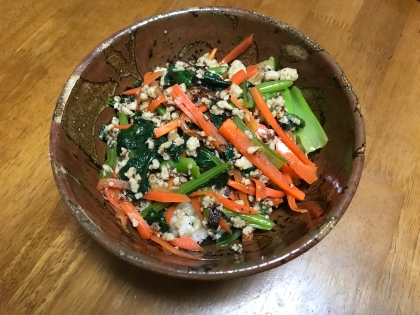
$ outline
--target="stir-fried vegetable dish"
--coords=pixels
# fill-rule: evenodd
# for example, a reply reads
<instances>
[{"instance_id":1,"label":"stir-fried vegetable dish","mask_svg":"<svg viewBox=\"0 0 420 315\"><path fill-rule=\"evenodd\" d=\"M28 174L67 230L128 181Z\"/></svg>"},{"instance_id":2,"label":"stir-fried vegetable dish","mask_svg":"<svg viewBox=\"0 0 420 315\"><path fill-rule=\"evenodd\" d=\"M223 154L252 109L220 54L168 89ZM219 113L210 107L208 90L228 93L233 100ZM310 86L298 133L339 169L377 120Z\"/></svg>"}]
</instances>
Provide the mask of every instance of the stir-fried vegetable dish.
<instances>
[{"instance_id":1,"label":"stir-fried vegetable dish","mask_svg":"<svg viewBox=\"0 0 420 315\"><path fill-rule=\"evenodd\" d=\"M298 78L297 70L290 68L276 69L275 61L272 57L257 64L245 66L239 58L253 43L252 34L220 60L216 60L216 48L197 59L169 63L146 74L120 95L110 97L107 104L117 111L111 122L100 129L100 138L107 143L106 160L101 171L97 188L109 202L122 226L127 229L128 222L137 229L141 237L159 243L167 252L187 258L199 259L203 250L200 244L206 239L211 239L221 246L228 244L236 252L242 252L242 244L251 241L258 230L271 230L275 224L269 217L273 210L285 201L292 211L305 212L296 201L303 201L306 195L297 187L300 182L314 183L317 179L316 166L306 155L323 147L328 141L326 134L298 88L293 84Z\"/></svg>"}]
</instances>

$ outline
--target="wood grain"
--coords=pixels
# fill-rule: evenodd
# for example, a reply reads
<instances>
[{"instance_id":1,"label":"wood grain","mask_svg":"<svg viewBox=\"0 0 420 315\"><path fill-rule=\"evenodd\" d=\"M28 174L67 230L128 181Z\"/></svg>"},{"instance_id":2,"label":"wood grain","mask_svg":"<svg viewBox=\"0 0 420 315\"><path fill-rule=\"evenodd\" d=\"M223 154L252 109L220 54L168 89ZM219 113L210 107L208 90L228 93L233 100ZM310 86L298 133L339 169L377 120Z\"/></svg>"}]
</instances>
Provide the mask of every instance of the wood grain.
<instances>
[{"instance_id":1,"label":"wood grain","mask_svg":"<svg viewBox=\"0 0 420 315\"><path fill-rule=\"evenodd\" d=\"M4 181L0 192L2 224L0 232L0 313L7 314L311 314L417 314L420 309L419 236L420 178L420 2L413 0L367 0L341 1L337 0L231 1L106 1L101 2L74 0L62 2L44 1L0 1L3 14L0 23L0 139L0 177ZM76 223L64 206L53 181L48 156L48 140L50 121L56 99L70 74L84 56L98 43L116 31L138 20L161 12L199 5L238 6L272 16L293 25L313 38L335 57L346 73L359 97L366 123L368 147L365 168L357 194L343 219L322 242L310 251L282 267L251 277L213 283L181 281L149 273L126 264L97 245Z\"/></svg>"}]
</instances>

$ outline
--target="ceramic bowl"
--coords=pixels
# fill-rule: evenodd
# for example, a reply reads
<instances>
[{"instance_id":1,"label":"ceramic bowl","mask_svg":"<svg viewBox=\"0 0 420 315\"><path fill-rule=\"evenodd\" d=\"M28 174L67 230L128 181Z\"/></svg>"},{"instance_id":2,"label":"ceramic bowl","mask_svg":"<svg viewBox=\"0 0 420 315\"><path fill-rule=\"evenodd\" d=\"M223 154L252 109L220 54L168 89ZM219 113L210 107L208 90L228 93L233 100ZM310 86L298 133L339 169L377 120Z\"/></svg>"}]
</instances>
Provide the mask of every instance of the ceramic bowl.
<instances>
[{"instance_id":1,"label":"ceramic bowl","mask_svg":"<svg viewBox=\"0 0 420 315\"><path fill-rule=\"evenodd\" d=\"M51 163L57 186L64 202L79 224L110 252L135 265L148 270L176 277L195 279L209 279L230 278L258 273L281 265L300 255L322 240L337 223L348 207L357 188L363 167L365 146L364 124L357 97L342 70L330 55L314 41L288 24L263 15L235 8L207 7L187 9L163 14L140 21L113 35L98 46L83 60L70 77L58 99L52 120L50 137ZM229 51L243 39L253 32L255 40L252 46L241 58L245 64L253 64L274 55L279 66L297 68L300 78L294 83L301 89L324 128L330 140L324 148L309 156L318 166L319 181L310 186L301 187L306 193L306 207L311 210L305 214L293 213L285 205L274 211L271 218L276 222L275 228L268 232L256 232L254 240L245 245L242 253L234 253L228 246L218 247L210 244L203 247L208 251L202 260L190 260L169 255L153 242L141 239L136 230L124 231L112 214L111 208L96 189L100 167L104 163L105 147L98 137L98 129L113 116L113 109L106 106L109 95L122 92L144 73L164 64L169 60L187 59L192 56L199 56L217 46L219 57Z\"/></svg>"}]
</instances>

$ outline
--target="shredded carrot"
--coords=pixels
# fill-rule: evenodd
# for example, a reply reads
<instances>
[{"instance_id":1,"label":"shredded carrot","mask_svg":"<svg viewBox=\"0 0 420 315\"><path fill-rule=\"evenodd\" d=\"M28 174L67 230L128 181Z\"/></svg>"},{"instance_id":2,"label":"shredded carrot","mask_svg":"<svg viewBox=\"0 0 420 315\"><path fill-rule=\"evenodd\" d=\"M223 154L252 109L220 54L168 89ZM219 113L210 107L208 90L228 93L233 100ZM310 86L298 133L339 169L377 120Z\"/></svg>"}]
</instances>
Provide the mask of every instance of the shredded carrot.
<instances>
[{"instance_id":1,"label":"shredded carrot","mask_svg":"<svg viewBox=\"0 0 420 315\"><path fill-rule=\"evenodd\" d=\"M144 80L142 86L148 85L150 84L158 78L163 75L164 72L163 71L160 71L156 72L149 72L145 73L144 78Z\"/></svg>"},{"instance_id":2,"label":"shredded carrot","mask_svg":"<svg viewBox=\"0 0 420 315\"><path fill-rule=\"evenodd\" d=\"M123 92L122 91L122 95L134 95L138 94L138 93L141 89L141 87L136 87L138 88L132 88L134 89L127 90Z\"/></svg>"},{"instance_id":3,"label":"shredded carrot","mask_svg":"<svg viewBox=\"0 0 420 315\"><path fill-rule=\"evenodd\" d=\"M142 199L163 202L188 202L191 200L190 199L187 195L170 192L156 191L150 190L144 195L143 195Z\"/></svg>"},{"instance_id":4,"label":"shredded carrot","mask_svg":"<svg viewBox=\"0 0 420 315\"><path fill-rule=\"evenodd\" d=\"M249 89L249 91L261 112L264 116L267 121L276 132L280 138L289 149L305 164L316 167L314 165L306 156L294 142L287 136L274 117L262 96L262 95L259 89L255 87Z\"/></svg>"},{"instance_id":5,"label":"shredded carrot","mask_svg":"<svg viewBox=\"0 0 420 315\"><path fill-rule=\"evenodd\" d=\"M168 133L173 130L177 129L179 126L180 119L178 118L160 127L154 129L154 133L156 137L157 138L158 138ZM204 112L208 110L208 107L204 105L202 105L197 108L202 112Z\"/></svg>"},{"instance_id":6,"label":"shredded carrot","mask_svg":"<svg viewBox=\"0 0 420 315\"><path fill-rule=\"evenodd\" d=\"M295 197L288 194L287 193L286 199L287 197L288 204L291 210L296 211L294 212L305 213L308 211L305 209L299 208L296 203ZM291 186L292 184L292 180L290 176L291 175L285 174L286 179Z\"/></svg>"},{"instance_id":7,"label":"shredded carrot","mask_svg":"<svg viewBox=\"0 0 420 315\"><path fill-rule=\"evenodd\" d=\"M236 181L230 180L228 180L227 185L240 191L250 195L255 195L256 193L256 188L252 186L246 185L243 184ZM286 196L285 192L266 187L266 191L267 197L279 198L282 197Z\"/></svg>"},{"instance_id":8,"label":"shredded carrot","mask_svg":"<svg viewBox=\"0 0 420 315\"><path fill-rule=\"evenodd\" d=\"M176 119L160 127L154 129L154 133L156 137L157 138L158 138L168 133L173 130L177 129L178 127L178 119Z\"/></svg>"},{"instance_id":9,"label":"shredded carrot","mask_svg":"<svg viewBox=\"0 0 420 315\"><path fill-rule=\"evenodd\" d=\"M198 192L194 192L189 195L191 197L195 196L206 195L215 198L217 203L221 204L225 207L232 211L239 213L248 214L259 214L259 211L250 207L245 206L240 204L235 201L230 200L227 198L223 197L216 193L211 191L196 191Z\"/></svg>"},{"instance_id":10,"label":"shredded carrot","mask_svg":"<svg viewBox=\"0 0 420 315\"><path fill-rule=\"evenodd\" d=\"M128 217L129 217L133 224L137 229L140 235L145 239L150 239L153 234L153 231L148 224L143 218L139 212L136 208L131 202L127 201L122 201L120 204L121 208Z\"/></svg>"},{"instance_id":11,"label":"shredded carrot","mask_svg":"<svg viewBox=\"0 0 420 315\"><path fill-rule=\"evenodd\" d=\"M246 68L246 79L248 79L254 76L258 71L258 65L251 65Z\"/></svg>"},{"instance_id":12,"label":"shredded carrot","mask_svg":"<svg viewBox=\"0 0 420 315\"><path fill-rule=\"evenodd\" d=\"M120 129L121 130L130 128L133 124L128 124L122 125L114 124L114 128L116 129Z\"/></svg>"},{"instance_id":13,"label":"shredded carrot","mask_svg":"<svg viewBox=\"0 0 420 315\"><path fill-rule=\"evenodd\" d=\"M236 196L234 192L230 192L230 194L228 196L229 199L235 201L237 200Z\"/></svg>"},{"instance_id":14,"label":"shredded carrot","mask_svg":"<svg viewBox=\"0 0 420 315\"><path fill-rule=\"evenodd\" d=\"M273 206L276 207L283 202L283 198L279 197L273 197L275 198L271 198L269 199L273 202Z\"/></svg>"},{"instance_id":15,"label":"shredded carrot","mask_svg":"<svg viewBox=\"0 0 420 315\"><path fill-rule=\"evenodd\" d=\"M239 85L240 84L245 80L247 75L245 71L241 69L233 75L230 79L230 80L232 83L233 84Z\"/></svg>"},{"instance_id":16,"label":"shredded carrot","mask_svg":"<svg viewBox=\"0 0 420 315\"><path fill-rule=\"evenodd\" d=\"M172 87L172 91L180 98L180 103L184 104L185 106L191 113L207 137L212 137L213 140L211 142L219 152L224 152L228 145L226 139L221 136L217 129L210 120L206 120L203 114L191 101L185 94L181 89L177 83ZM183 109L176 103L181 110Z\"/></svg>"},{"instance_id":17,"label":"shredded carrot","mask_svg":"<svg viewBox=\"0 0 420 315\"><path fill-rule=\"evenodd\" d=\"M168 242L172 245L186 250L192 251L195 251L204 252L203 248L195 241L190 237L183 237L179 238L176 238Z\"/></svg>"},{"instance_id":18,"label":"shredded carrot","mask_svg":"<svg viewBox=\"0 0 420 315\"><path fill-rule=\"evenodd\" d=\"M250 36L246 38L238 45L223 58L221 60L218 65L226 64L232 61L243 53L250 47L253 42L253 34L250 35Z\"/></svg>"},{"instance_id":19,"label":"shredded carrot","mask_svg":"<svg viewBox=\"0 0 420 315\"><path fill-rule=\"evenodd\" d=\"M246 194L247 193L241 192L243 191L238 190L239 199L243 201L245 206L250 206L248 198ZM240 171L236 169L233 169L233 174L235 181L240 182L241 182L242 178L242 175Z\"/></svg>"},{"instance_id":20,"label":"shredded carrot","mask_svg":"<svg viewBox=\"0 0 420 315\"><path fill-rule=\"evenodd\" d=\"M226 231L231 234L232 234L232 232L229 226L226 221L223 217L220 217L219 222L219 224L221 228L222 229Z\"/></svg>"},{"instance_id":21,"label":"shredded carrot","mask_svg":"<svg viewBox=\"0 0 420 315\"><path fill-rule=\"evenodd\" d=\"M189 199L191 199L191 203L197 215L201 221L204 219L203 212L202 214L201 208L201 204L199 200L199 197L193 197Z\"/></svg>"},{"instance_id":22,"label":"shredded carrot","mask_svg":"<svg viewBox=\"0 0 420 315\"><path fill-rule=\"evenodd\" d=\"M161 95L163 96L159 96L149 104L148 109L151 113L152 112L156 109L156 107L165 102L166 102L166 100L165 96Z\"/></svg>"},{"instance_id":23,"label":"shredded carrot","mask_svg":"<svg viewBox=\"0 0 420 315\"><path fill-rule=\"evenodd\" d=\"M217 51L217 48L213 48L211 52L208 57L208 60L210 60L214 59L215 55Z\"/></svg>"},{"instance_id":24,"label":"shredded carrot","mask_svg":"<svg viewBox=\"0 0 420 315\"><path fill-rule=\"evenodd\" d=\"M98 191L102 191L105 188L113 188L126 189L130 189L130 185L128 182L117 179L111 178L102 178L104 179L100 179L97 185L97 189Z\"/></svg>"},{"instance_id":25,"label":"shredded carrot","mask_svg":"<svg viewBox=\"0 0 420 315\"><path fill-rule=\"evenodd\" d=\"M160 245L169 252L173 254L184 258L193 259L199 259L201 258L201 254L199 255L195 255L189 254L185 252L179 250L174 247L166 241L155 235L151 235L151 240L159 244Z\"/></svg>"},{"instance_id":26,"label":"shredded carrot","mask_svg":"<svg viewBox=\"0 0 420 315\"><path fill-rule=\"evenodd\" d=\"M236 96L233 95L232 94L230 99L232 102L236 107L244 112L246 116L244 120L244 121L249 128L253 131L256 131L258 128L258 124L251 112L244 106L242 102L237 99Z\"/></svg>"},{"instance_id":27,"label":"shredded carrot","mask_svg":"<svg viewBox=\"0 0 420 315\"><path fill-rule=\"evenodd\" d=\"M177 204L172 204L166 211L165 216L166 222L169 224L172 217L177 207Z\"/></svg>"},{"instance_id":28,"label":"shredded carrot","mask_svg":"<svg viewBox=\"0 0 420 315\"><path fill-rule=\"evenodd\" d=\"M267 197L266 187L264 183L263 182L258 180L254 178L251 179L255 182L256 189L256 193L255 196L257 201L259 201Z\"/></svg>"},{"instance_id":29,"label":"shredded carrot","mask_svg":"<svg viewBox=\"0 0 420 315\"><path fill-rule=\"evenodd\" d=\"M104 193L107 199L111 204L112 207L115 212L116 217L120 220L122 226L126 229L127 227L127 218L124 213L120 206L120 201L118 197L119 197L120 190L118 189L106 188L105 190L104 188Z\"/></svg>"},{"instance_id":30,"label":"shredded carrot","mask_svg":"<svg viewBox=\"0 0 420 315\"><path fill-rule=\"evenodd\" d=\"M248 153L248 148L254 145L245 134L241 132L231 119L227 119L221 126L219 130L224 137L229 140L236 149L249 161L255 166L262 171L264 175L268 177L274 183L284 190L287 193L302 201L306 195L295 186L289 186L284 176L271 162L266 156L259 152L252 154Z\"/></svg>"}]
</instances>

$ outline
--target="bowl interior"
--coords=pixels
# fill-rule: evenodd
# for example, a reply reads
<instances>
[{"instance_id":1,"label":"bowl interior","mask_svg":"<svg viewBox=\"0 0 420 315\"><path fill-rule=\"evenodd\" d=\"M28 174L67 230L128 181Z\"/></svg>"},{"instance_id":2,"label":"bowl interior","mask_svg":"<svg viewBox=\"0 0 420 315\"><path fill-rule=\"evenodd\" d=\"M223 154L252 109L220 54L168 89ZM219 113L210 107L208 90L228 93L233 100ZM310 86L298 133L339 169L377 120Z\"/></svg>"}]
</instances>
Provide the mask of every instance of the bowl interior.
<instances>
[{"instance_id":1,"label":"bowl interior","mask_svg":"<svg viewBox=\"0 0 420 315\"><path fill-rule=\"evenodd\" d=\"M327 52L313 41L287 24L243 10L223 8L196 8L160 15L140 22L114 35L97 47L80 65L71 76L58 100L53 117L51 131L51 153L54 176L63 199L79 223L107 249L134 264L153 271L181 277L211 279L253 274L282 264L299 255L321 240L334 226L347 208L356 190L364 160L364 131L363 120L356 96L341 69ZM169 60L187 59L194 56L198 57L217 46L219 58L252 32L255 40L251 48L240 58L247 66L274 56L279 66L297 68L300 77L295 83L303 92L312 108L320 120L329 138L326 147L310 156L318 166L319 181L309 187L302 187L307 195L305 205L310 211L304 214L293 213L283 206L273 212L272 217L277 224L273 231L256 233L253 241L244 246L243 253L235 255L228 246L216 247L210 244L205 246L207 253L203 260L195 261L168 255L152 242L142 240L134 228L125 233L114 218L112 211L96 188L100 166L104 162L105 146L98 138L98 129L112 117L113 109L106 107L107 98L129 86L144 73L164 64Z\"/></svg>"}]
</instances>

